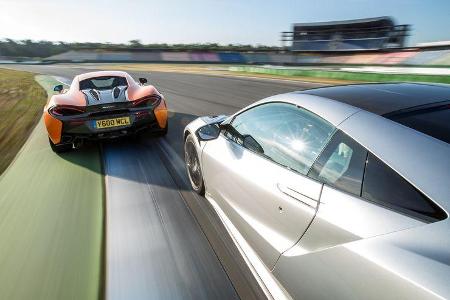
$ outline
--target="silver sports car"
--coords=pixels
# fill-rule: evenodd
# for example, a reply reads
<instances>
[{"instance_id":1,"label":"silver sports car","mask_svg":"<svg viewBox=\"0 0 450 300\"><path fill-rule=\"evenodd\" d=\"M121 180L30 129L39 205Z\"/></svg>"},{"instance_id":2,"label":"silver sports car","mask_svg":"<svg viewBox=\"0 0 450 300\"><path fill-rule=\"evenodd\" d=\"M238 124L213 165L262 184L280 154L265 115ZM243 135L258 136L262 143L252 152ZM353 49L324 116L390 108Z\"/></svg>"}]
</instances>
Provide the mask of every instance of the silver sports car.
<instances>
[{"instance_id":1,"label":"silver sports car","mask_svg":"<svg viewBox=\"0 0 450 300\"><path fill-rule=\"evenodd\" d=\"M425 299L450 298L450 223L448 217L450 207L450 86L398 83L354 85L321 88L273 96L252 104L231 116L200 117L185 128L185 160L192 189L206 197L221 218L269 298L286 299Z\"/></svg>"}]
</instances>

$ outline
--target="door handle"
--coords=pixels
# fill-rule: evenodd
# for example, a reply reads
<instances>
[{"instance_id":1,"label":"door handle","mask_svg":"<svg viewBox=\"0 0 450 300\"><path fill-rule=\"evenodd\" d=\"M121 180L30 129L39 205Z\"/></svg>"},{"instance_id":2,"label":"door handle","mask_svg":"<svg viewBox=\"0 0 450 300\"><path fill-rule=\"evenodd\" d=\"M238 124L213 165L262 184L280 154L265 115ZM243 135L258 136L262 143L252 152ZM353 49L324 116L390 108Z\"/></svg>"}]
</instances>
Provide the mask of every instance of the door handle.
<instances>
[{"instance_id":1,"label":"door handle","mask_svg":"<svg viewBox=\"0 0 450 300\"><path fill-rule=\"evenodd\" d=\"M319 201L310 197L307 196L302 193L295 188L279 183L278 182L277 186L279 190L283 193L300 202L312 208L316 209Z\"/></svg>"}]
</instances>

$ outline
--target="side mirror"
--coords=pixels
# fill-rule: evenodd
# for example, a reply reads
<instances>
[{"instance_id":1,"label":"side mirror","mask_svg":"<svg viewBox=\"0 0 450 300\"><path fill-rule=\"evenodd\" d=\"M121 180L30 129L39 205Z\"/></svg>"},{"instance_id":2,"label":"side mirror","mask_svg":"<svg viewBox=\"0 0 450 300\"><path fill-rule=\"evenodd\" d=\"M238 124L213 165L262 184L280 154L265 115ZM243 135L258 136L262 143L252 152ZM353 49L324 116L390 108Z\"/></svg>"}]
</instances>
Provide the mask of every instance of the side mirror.
<instances>
[{"instance_id":1,"label":"side mirror","mask_svg":"<svg viewBox=\"0 0 450 300\"><path fill-rule=\"evenodd\" d=\"M139 78L139 81L142 85L147 83L147 79L145 78Z\"/></svg>"},{"instance_id":2,"label":"side mirror","mask_svg":"<svg viewBox=\"0 0 450 300\"><path fill-rule=\"evenodd\" d=\"M264 152L264 150L262 146L250 135L243 135L243 142L242 142L244 147L252 151L263 154Z\"/></svg>"},{"instance_id":3,"label":"side mirror","mask_svg":"<svg viewBox=\"0 0 450 300\"><path fill-rule=\"evenodd\" d=\"M208 141L213 140L218 138L220 134L220 128L218 124L207 124L207 125L200 127L196 132L197 138L201 141Z\"/></svg>"},{"instance_id":4,"label":"side mirror","mask_svg":"<svg viewBox=\"0 0 450 300\"><path fill-rule=\"evenodd\" d=\"M61 93L63 90L63 85L56 85L53 90L56 92Z\"/></svg>"}]
</instances>

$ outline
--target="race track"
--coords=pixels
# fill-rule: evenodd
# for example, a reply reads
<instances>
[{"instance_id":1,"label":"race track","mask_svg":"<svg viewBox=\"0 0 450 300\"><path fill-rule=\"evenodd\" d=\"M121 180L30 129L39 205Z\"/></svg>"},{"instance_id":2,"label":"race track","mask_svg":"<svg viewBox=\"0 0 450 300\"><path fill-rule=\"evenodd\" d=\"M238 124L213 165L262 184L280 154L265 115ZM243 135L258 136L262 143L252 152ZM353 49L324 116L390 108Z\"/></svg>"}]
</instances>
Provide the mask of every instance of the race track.
<instances>
[{"instance_id":1,"label":"race track","mask_svg":"<svg viewBox=\"0 0 450 300\"><path fill-rule=\"evenodd\" d=\"M103 143L102 157L106 188L106 243L105 290L107 299L231 299L235 298L256 299L264 296L235 246L207 201L191 192L184 173L182 132L185 125L197 117L203 115L230 114L255 101L270 95L318 86L317 84L260 79L208 76L195 74L154 72L150 74L141 72L129 72L134 78L145 77L165 95L170 112L168 135L160 140L143 134L137 141L128 139ZM70 80L77 74L90 71L81 65L76 67L63 65L33 66L20 65L15 68L53 76L62 81Z\"/></svg>"}]
</instances>

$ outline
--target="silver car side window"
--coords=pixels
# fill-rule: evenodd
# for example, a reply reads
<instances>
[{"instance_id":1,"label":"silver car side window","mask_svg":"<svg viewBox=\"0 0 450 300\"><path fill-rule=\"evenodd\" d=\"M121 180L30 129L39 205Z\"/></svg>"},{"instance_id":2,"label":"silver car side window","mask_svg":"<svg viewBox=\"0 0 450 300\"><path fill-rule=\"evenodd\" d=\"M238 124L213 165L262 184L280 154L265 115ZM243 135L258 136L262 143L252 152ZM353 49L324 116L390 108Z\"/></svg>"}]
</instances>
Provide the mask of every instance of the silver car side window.
<instances>
[{"instance_id":1,"label":"silver car side window","mask_svg":"<svg viewBox=\"0 0 450 300\"><path fill-rule=\"evenodd\" d=\"M353 194L373 203L424 221L429 222L445 219L447 216L445 212L388 166L343 132L338 130L331 139L309 172L308 176L323 183L349 193Z\"/></svg>"},{"instance_id":2,"label":"silver car side window","mask_svg":"<svg viewBox=\"0 0 450 300\"><path fill-rule=\"evenodd\" d=\"M324 147L328 142L334 131L334 126L318 116L306 110L292 104L277 102L260 105L249 109L236 116L233 120L231 124L236 131L242 136L250 135L262 148L263 152L258 153L279 164L287 167L301 174L306 175L308 171L321 152Z\"/></svg>"},{"instance_id":3,"label":"silver car side window","mask_svg":"<svg viewBox=\"0 0 450 300\"><path fill-rule=\"evenodd\" d=\"M370 152L367 159L367 163L362 190L362 197L372 202L392 209L396 211L427 222L431 222L446 219L447 215L442 209L418 190L392 169Z\"/></svg>"},{"instance_id":4,"label":"silver car side window","mask_svg":"<svg viewBox=\"0 0 450 300\"><path fill-rule=\"evenodd\" d=\"M335 150L332 154L330 158L325 164L324 168L319 172L319 177L328 179L327 181L334 183L345 174L348 170L352 156L353 156L353 150L346 144L341 142L337 146Z\"/></svg>"},{"instance_id":5,"label":"silver car side window","mask_svg":"<svg viewBox=\"0 0 450 300\"><path fill-rule=\"evenodd\" d=\"M355 195L360 196L367 154L367 150L341 131L337 131L322 153L314 164L308 176L329 185L340 189Z\"/></svg>"}]
</instances>

